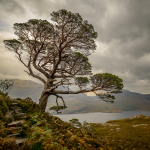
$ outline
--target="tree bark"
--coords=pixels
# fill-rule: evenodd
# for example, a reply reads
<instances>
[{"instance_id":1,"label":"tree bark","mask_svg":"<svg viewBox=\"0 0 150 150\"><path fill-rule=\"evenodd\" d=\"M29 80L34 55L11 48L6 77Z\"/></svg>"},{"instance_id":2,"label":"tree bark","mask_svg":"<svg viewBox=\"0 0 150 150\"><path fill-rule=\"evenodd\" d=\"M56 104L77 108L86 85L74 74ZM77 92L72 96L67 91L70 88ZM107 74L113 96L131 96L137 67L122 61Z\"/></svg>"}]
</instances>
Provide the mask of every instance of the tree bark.
<instances>
[{"instance_id":1,"label":"tree bark","mask_svg":"<svg viewBox=\"0 0 150 150\"><path fill-rule=\"evenodd\" d=\"M50 79L47 79L47 81L45 85L44 84L44 89L39 100L39 106L42 111L45 111L47 104L48 98L51 94L47 92L47 89L50 89L52 87L53 83L53 79L52 78L48 78Z\"/></svg>"},{"instance_id":2,"label":"tree bark","mask_svg":"<svg viewBox=\"0 0 150 150\"><path fill-rule=\"evenodd\" d=\"M39 106L42 111L45 111L47 105L48 97L51 95L49 94L44 94L43 95L44 91L41 96L39 100Z\"/></svg>"}]
</instances>

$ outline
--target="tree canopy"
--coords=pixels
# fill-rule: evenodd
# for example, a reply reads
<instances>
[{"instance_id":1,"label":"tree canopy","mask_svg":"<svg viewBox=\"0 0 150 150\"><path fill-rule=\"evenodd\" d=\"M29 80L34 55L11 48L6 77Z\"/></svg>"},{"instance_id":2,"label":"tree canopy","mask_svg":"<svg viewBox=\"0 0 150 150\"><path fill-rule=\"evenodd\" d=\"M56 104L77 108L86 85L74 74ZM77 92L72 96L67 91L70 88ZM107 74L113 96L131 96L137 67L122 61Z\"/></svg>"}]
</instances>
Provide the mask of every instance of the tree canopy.
<instances>
[{"instance_id":1,"label":"tree canopy","mask_svg":"<svg viewBox=\"0 0 150 150\"><path fill-rule=\"evenodd\" d=\"M62 99L65 105L63 98L60 94L75 94L101 90L104 90L108 92L116 92L122 90L123 86L122 79L114 75L108 73L92 75L92 67L87 57L92 53L90 52L96 50L95 38L96 39L98 35L95 31L93 25L89 24L87 20L83 20L81 16L77 13L73 13L69 11L63 9L52 13L51 14L51 23L46 20L36 19L32 19L25 23L15 23L14 25L15 35L17 35L19 39L4 40L6 47L10 50L12 50L16 53L19 60L27 69L26 72L33 77L39 79L44 85L44 89L41 95L39 102L41 109L45 110L47 104L47 100L50 95L54 95L58 98ZM70 80L73 78L75 79L75 84L79 86L80 89L76 91L68 91L70 90L62 91L57 89L58 87L63 85L68 86L72 84ZM91 88L86 88L88 82L92 84ZM26 53L27 60L22 56ZM58 102L56 98L57 107L58 106ZM90 75L90 79L88 79L88 75Z\"/></svg>"}]
</instances>

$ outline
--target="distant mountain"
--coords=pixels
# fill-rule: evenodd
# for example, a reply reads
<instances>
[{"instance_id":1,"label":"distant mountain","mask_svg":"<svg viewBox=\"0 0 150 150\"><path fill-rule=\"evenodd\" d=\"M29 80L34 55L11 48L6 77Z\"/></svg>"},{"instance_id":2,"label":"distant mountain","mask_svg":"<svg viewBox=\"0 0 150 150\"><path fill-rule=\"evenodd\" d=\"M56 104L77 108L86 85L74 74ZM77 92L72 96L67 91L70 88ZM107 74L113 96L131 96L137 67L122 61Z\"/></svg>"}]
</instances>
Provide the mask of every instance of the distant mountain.
<instances>
[{"instance_id":1,"label":"distant mountain","mask_svg":"<svg viewBox=\"0 0 150 150\"><path fill-rule=\"evenodd\" d=\"M38 101L40 96L43 89L43 85L37 83L29 80L25 80L15 79L14 80L13 79L14 83L13 87L10 92L10 94L9 92L10 97L17 98L24 98L31 97L34 101Z\"/></svg>"},{"instance_id":2,"label":"distant mountain","mask_svg":"<svg viewBox=\"0 0 150 150\"><path fill-rule=\"evenodd\" d=\"M149 111L150 109L150 94L142 94L131 92L127 90L123 90L123 93L122 93L115 95L116 97L115 102L112 104L100 101L99 100L96 96L86 96L88 95L82 93L80 94L70 94L62 95L68 108L64 110L63 109L63 113L78 113L97 112L118 112L130 110L142 110ZM24 80L14 79L14 85L11 91L10 92L10 97L17 98L17 97L22 98L31 97L35 102L36 100L37 104L43 89L43 85L37 83L29 80ZM56 97L54 96L50 96L48 102L47 106L47 110L51 107L56 105ZM66 87L59 87L59 90L71 90ZM60 98L59 101L60 105L62 105L62 102Z\"/></svg>"},{"instance_id":3,"label":"distant mountain","mask_svg":"<svg viewBox=\"0 0 150 150\"><path fill-rule=\"evenodd\" d=\"M127 90L123 90L123 93L116 95L116 99L114 105L113 103L114 107L119 108L124 111L125 110L146 110L150 111L150 94L141 94L133 92L131 92Z\"/></svg>"}]
</instances>

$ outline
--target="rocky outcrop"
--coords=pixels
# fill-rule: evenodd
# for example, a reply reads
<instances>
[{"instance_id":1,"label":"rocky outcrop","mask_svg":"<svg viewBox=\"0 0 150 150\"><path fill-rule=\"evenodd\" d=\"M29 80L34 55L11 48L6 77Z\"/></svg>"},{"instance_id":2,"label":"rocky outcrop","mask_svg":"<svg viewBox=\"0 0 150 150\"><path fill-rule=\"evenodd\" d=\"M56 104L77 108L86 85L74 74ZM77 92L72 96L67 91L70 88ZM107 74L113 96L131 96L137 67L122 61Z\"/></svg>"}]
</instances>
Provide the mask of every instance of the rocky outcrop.
<instances>
[{"instance_id":1,"label":"rocky outcrop","mask_svg":"<svg viewBox=\"0 0 150 150\"><path fill-rule=\"evenodd\" d=\"M130 118L131 119L141 118L146 119L150 118L150 116L145 116L141 114L139 115L137 115Z\"/></svg>"},{"instance_id":2,"label":"rocky outcrop","mask_svg":"<svg viewBox=\"0 0 150 150\"><path fill-rule=\"evenodd\" d=\"M6 112L8 113L4 116L7 118L11 119L12 121L11 123L7 124L7 137L11 137L15 138L17 144L22 144L23 142L24 141L28 139L26 138L22 138L20 135L20 133L22 129L23 124L25 123L26 113L23 112L21 107L19 107L17 103L18 103L19 100L15 99L11 99L12 103L11 107L12 111Z\"/></svg>"},{"instance_id":3,"label":"rocky outcrop","mask_svg":"<svg viewBox=\"0 0 150 150\"><path fill-rule=\"evenodd\" d=\"M25 120L20 120L18 121L14 121L11 123L6 126L8 127L21 127L23 125L24 121Z\"/></svg>"}]
</instances>

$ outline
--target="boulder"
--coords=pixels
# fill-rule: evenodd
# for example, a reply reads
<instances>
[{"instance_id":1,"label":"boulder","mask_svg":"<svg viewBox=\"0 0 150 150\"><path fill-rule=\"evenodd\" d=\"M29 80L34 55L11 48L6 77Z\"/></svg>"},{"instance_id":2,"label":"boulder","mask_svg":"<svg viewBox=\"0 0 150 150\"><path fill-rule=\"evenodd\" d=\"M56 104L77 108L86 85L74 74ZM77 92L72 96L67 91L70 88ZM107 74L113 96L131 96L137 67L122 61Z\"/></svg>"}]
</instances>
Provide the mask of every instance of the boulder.
<instances>
[{"instance_id":1,"label":"boulder","mask_svg":"<svg viewBox=\"0 0 150 150\"><path fill-rule=\"evenodd\" d=\"M29 139L27 138L23 138L19 139L16 139L16 143L19 144L21 144L25 141Z\"/></svg>"},{"instance_id":2,"label":"boulder","mask_svg":"<svg viewBox=\"0 0 150 150\"><path fill-rule=\"evenodd\" d=\"M8 127L21 127L23 125L24 121L25 120L20 120L18 121L14 121L11 123L6 126Z\"/></svg>"},{"instance_id":3,"label":"boulder","mask_svg":"<svg viewBox=\"0 0 150 150\"><path fill-rule=\"evenodd\" d=\"M8 137L16 137L20 136L20 133L14 133L16 134L10 134L6 136Z\"/></svg>"}]
</instances>

